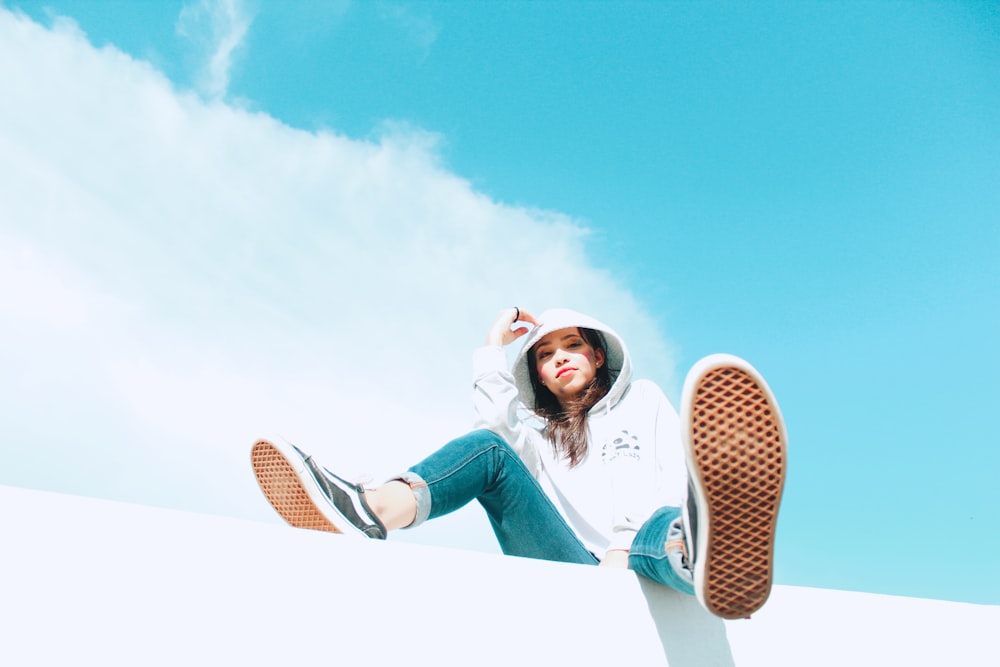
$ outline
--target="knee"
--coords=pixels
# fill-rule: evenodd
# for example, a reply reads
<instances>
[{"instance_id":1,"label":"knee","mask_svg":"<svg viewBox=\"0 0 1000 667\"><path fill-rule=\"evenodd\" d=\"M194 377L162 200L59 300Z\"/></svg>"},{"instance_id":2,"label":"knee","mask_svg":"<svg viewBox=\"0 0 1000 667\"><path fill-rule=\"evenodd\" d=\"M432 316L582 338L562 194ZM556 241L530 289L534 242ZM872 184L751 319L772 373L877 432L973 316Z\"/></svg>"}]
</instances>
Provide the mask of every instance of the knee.
<instances>
[{"instance_id":1,"label":"knee","mask_svg":"<svg viewBox=\"0 0 1000 667\"><path fill-rule=\"evenodd\" d=\"M487 429L481 429L472 431L452 441L448 448L456 452L461 452L460 456L467 458L485 455L500 463L509 459L519 460L518 456L514 450L503 437Z\"/></svg>"},{"instance_id":2,"label":"knee","mask_svg":"<svg viewBox=\"0 0 1000 667\"><path fill-rule=\"evenodd\" d=\"M472 444L479 449L485 450L495 448L507 453L513 454L514 452L512 448L503 437L487 429L479 429L469 433L463 438L468 440Z\"/></svg>"}]
</instances>

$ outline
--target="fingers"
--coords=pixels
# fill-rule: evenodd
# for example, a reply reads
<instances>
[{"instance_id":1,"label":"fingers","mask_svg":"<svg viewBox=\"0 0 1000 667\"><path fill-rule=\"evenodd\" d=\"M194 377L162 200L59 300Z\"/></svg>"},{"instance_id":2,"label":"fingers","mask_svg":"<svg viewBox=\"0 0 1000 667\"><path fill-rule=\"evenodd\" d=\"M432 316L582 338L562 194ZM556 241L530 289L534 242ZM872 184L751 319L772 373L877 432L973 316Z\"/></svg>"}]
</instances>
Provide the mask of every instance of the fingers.
<instances>
[{"instance_id":1,"label":"fingers","mask_svg":"<svg viewBox=\"0 0 1000 667\"><path fill-rule=\"evenodd\" d=\"M539 324L533 315L528 312L524 310L519 310L518 316L516 321L521 321L529 323L534 326L538 326Z\"/></svg>"},{"instance_id":2,"label":"fingers","mask_svg":"<svg viewBox=\"0 0 1000 667\"><path fill-rule=\"evenodd\" d=\"M529 332L531 328L523 326L513 329L514 325L518 322L524 322L533 326L537 326L539 322L528 312L515 307L501 311L493 325L487 338L487 345L504 346L516 340Z\"/></svg>"},{"instance_id":3,"label":"fingers","mask_svg":"<svg viewBox=\"0 0 1000 667\"><path fill-rule=\"evenodd\" d=\"M531 330L527 327L520 327L517 329L509 330L509 334L505 336L505 345L516 340L529 332Z\"/></svg>"}]
</instances>

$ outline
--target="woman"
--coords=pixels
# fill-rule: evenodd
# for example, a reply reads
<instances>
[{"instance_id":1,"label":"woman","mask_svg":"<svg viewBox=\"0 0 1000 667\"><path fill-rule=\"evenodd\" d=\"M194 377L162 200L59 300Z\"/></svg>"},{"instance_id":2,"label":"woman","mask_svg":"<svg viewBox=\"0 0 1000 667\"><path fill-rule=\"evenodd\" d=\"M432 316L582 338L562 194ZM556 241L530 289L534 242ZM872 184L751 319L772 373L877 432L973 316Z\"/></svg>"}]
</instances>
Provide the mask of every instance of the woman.
<instances>
[{"instance_id":1,"label":"woman","mask_svg":"<svg viewBox=\"0 0 1000 667\"><path fill-rule=\"evenodd\" d=\"M331 473L293 445L260 440L252 447L252 462L262 490L276 510L293 526L385 538L390 530L418 526L426 520L449 513L475 499L484 507L504 553L532 558L630 568L659 583L696 596L711 613L728 618L746 617L765 603L771 586L775 526L786 466L784 428L776 401L761 376L745 361L723 354L702 359L686 378L680 417L655 383L632 379L631 361L624 342L611 328L586 315L563 309L546 311L539 319L517 308L501 312L490 331L485 346L473 353L476 429L453 441L396 478L377 488L365 489ZM524 336L524 344L509 372L503 347Z\"/></svg>"}]
</instances>

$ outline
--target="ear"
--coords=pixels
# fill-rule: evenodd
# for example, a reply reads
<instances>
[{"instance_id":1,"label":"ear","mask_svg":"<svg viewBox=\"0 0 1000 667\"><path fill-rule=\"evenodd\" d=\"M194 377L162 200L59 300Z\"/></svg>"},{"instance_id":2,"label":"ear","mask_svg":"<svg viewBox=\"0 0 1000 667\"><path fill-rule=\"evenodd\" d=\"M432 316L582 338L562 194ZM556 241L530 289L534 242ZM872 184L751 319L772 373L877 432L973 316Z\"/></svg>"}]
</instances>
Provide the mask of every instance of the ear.
<instances>
[{"instance_id":1,"label":"ear","mask_svg":"<svg viewBox=\"0 0 1000 667\"><path fill-rule=\"evenodd\" d=\"M603 349L597 348L595 351L595 367L600 368L604 364L605 360L605 354Z\"/></svg>"}]
</instances>

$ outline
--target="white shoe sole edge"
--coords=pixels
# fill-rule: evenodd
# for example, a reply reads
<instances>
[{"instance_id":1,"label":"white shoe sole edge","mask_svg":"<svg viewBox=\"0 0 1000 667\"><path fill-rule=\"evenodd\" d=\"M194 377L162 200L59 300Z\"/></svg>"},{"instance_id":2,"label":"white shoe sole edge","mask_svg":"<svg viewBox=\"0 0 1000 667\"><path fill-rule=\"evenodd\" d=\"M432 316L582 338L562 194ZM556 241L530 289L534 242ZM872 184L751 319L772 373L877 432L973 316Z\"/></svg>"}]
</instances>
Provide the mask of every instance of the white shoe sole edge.
<instances>
[{"instance_id":1,"label":"white shoe sole edge","mask_svg":"<svg viewBox=\"0 0 1000 667\"><path fill-rule=\"evenodd\" d=\"M681 403L682 438L697 511L698 538L695 542L694 583L696 596L706 609L723 618L746 618L766 602L772 583L776 523L787 467L787 434L776 398L759 372L746 361L733 355L717 354L700 359L686 376Z\"/></svg>"}]
</instances>

